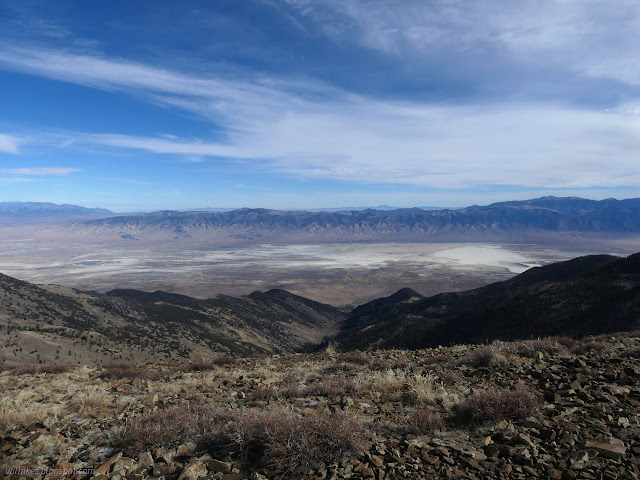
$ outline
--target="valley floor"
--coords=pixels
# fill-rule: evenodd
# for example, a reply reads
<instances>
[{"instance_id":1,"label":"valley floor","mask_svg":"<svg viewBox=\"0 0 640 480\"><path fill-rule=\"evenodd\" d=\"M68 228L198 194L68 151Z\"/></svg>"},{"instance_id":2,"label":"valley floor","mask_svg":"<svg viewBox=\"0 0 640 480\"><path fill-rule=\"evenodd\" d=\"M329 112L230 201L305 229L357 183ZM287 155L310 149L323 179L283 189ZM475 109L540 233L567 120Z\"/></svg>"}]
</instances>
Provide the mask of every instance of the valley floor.
<instances>
[{"instance_id":1,"label":"valley floor","mask_svg":"<svg viewBox=\"0 0 640 480\"><path fill-rule=\"evenodd\" d=\"M615 334L577 341L561 338L422 350L303 354L241 358L222 357L207 363L148 365L113 365L100 368L26 365L7 367L0 375L0 461L7 478L89 478L92 471L96 479L264 479L289 478L308 479L485 478L626 479L640 478L640 334Z\"/></svg>"},{"instance_id":2,"label":"valley floor","mask_svg":"<svg viewBox=\"0 0 640 480\"><path fill-rule=\"evenodd\" d=\"M623 239L600 239L595 243L582 239L561 239L554 237L548 242L531 243L491 242L461 243L403 242L318 243L310 244L283 243L225 246L191 243L150 244L139 242L74 242L68 239L63 242L51 242L45 238L38 240L33 238L0 240L0 273L38 284L56 284L80 289L104 292L117 288L132 288L148 291L161 290L203 298L211 297L216 294L245 295L257 290L280 288L320 302L338 306L360 304L379 297L389 295L403 287L410 287L427 296L447 291L465 290L503 280L534 266L555 262L594 252L612 252L622 255L637 252L638 241L628 243Z\"/></svg>"}]
</instances>

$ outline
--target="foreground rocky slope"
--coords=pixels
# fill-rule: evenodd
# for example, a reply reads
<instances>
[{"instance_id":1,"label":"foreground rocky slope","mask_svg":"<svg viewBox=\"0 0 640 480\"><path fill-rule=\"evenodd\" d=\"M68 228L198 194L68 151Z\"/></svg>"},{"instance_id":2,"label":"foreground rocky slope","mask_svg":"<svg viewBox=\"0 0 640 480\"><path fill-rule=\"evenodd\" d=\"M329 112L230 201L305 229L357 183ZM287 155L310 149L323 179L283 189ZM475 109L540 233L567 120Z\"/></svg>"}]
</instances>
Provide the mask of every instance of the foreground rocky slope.
<instances>
[{"instance_id":1,"label":"foreground rocky slope","mask_svg":"<svg viewBox=\"0 0 640 480\"><path fill-rule=\"evenodd\" d=\"M280 290L257 292L241 298L221 295L205 300L162 292L148 293L132 290L117 290L105 295L53 286L38 286L0 274L0 360L10 363L41 362L92 364L123 359L131 361L163 361L181 358L199 360L222 354L246 355L258 352L289 352L298 350L307 343L319 343L324 336L334 334L346 316L339 310Z\"/></svg>"},{"instance_id":2,"label":"foreground rocky slope","mask_svg":"<svg viewBox=\"0 0 640 480\"><path fill-rule=\"evenodd\" d=\"M446 293L427 298L409 289L404 289L389 297L375 300L355 309L343 325L343 330L336 339L342 348L420 348L461 343L483 342L496 339L507 340L554 335L582 336L607 332L626 331L640 328L640 253L625 258L603 255L592 255L531 269L511 279L464 292Z\"/></svg>"},{"instance_id":3,"label":"foreground rocky slope","mask_svg":"<svg viewBox=\"0 0 640 480\"><path fill-rule=\"evenodd\" d=\"M640 453L640 338L635 334L619 334L575 341L565 338L411 351L271 356L242 359L221 358L212 363L107 366L103 369L24 366L0 372L0 462L9 479L28 478L27 469L37 478L149 479L327 479L464 478L639 479Z\"/></svg>"}]
</instances>

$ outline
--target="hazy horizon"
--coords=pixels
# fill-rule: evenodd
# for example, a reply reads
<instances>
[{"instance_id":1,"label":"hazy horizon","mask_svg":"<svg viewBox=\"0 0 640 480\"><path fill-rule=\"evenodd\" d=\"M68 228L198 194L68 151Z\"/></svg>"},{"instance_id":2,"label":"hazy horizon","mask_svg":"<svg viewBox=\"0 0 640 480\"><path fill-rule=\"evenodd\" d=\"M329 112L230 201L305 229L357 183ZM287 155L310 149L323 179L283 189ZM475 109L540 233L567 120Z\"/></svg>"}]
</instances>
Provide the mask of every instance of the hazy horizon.
<instances>
[{"instance_id":1,"label":"hazy horizon","mask_svg":"<svg viewBox=\"0 0 640 480\"><path fill-rule=\"evenodd\" d=\"M179 208L167 208L149 209L137 208L118 210L112 210L111 213L121 214L144 213L151 213L163 211L177 211L181 212L202 211L224 212L245 209L261 209L287 211L309 211L313 212L328 211L356 210L373 209L386 210L418 208L427 210L432 209L436 210L457 209L474 206L487 206L491 204L488 203L484 204L465 204L444 206L440 205L388 205L384 204L376 205L360 205L335 207L331 206L301 207L294 207L272 208L268 206L261 205L251 206L245 205L233 207L225 207L203 206ZM14 203L19 204L40 203L56 205L67 205L88 208L101 208L110 210L104 206L98 205L58 203L46 201L28 201L0 200L0 205L4 203ZM596 201L611 200L622 201L640 197L617 198L613 197L591 198L571 196L572 197L555 197L558 198L577 198ZM499 203L503 201L519 201L534 200L534 198L528 197L522 198L508 198L504 200L500 200L492 203Z\"/></svg>"}]
</instances>

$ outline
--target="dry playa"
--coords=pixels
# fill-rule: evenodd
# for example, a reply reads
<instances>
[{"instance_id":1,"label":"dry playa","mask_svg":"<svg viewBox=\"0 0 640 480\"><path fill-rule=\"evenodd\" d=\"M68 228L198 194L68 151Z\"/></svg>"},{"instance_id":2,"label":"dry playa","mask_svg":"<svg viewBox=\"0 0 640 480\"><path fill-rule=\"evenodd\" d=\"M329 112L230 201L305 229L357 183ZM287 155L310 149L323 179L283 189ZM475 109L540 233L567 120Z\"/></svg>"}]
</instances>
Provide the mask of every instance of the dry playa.
<instances>
[{"instance_id":1,"label":"dry playa","mask_svg":"<svg viewBox=\"0 0 640 480\"><path fill-rule=\"evenodd\" d=\"M409 286L425 294L430 294L479 286L522 272L528 268L574 257L581 254L573 249L524 245L426 243L329 243L307 244L260 244L232 247L217 247L190 244L154 245L132 243L127 246L79 243L70 245L22 240L0 240L0 272L27 281L45 284L56 284L103 292L114 288L161 289L205 298L220 293L239 295L271 288L283 288L317 300L338 305L359 303L392 292L403 286Z\"/></svg>"}]
</instances>

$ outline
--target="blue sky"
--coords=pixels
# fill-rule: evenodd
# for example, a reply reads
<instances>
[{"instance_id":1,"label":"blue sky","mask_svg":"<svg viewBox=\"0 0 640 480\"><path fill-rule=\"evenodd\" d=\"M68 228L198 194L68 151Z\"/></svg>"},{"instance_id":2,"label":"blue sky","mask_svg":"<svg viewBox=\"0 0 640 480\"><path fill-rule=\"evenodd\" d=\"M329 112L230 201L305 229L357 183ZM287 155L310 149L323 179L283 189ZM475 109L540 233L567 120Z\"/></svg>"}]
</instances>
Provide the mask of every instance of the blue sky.
<instances>
[{"instance_id":1,"label":"blue sky","mask_svg":"<svg viewBox=\"0 0 640 480\"><path fill-rule=\"evenodd\" d=\"M0 6L0 201L48 201L109 208L120 211L220 207L306 208L389 204L400 206L460 206L554 194L595 198L640 196L640 53L640 2L619 0L612 4L589 0L458 1L271 0L62 2L3 0Z\"/></svg>"}]
</instances>

